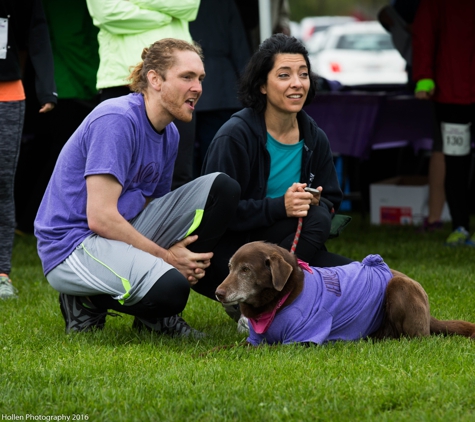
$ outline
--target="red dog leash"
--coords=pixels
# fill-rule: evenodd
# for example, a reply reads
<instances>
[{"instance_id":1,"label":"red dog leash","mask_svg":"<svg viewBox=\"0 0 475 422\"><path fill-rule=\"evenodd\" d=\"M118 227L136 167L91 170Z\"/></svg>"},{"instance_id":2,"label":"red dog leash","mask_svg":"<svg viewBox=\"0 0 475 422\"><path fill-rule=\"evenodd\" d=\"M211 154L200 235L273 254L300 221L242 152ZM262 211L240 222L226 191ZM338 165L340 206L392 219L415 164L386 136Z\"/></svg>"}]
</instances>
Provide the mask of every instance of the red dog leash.
<instances>
[{"instance_id":1,"label":"red dog leash","mask_svg":"<svg viewBox=\"0 0 475 422\"><path fill-rule=\"evenodd\" d=\"M295 254L295 251L300 237L303 221L303 217L300 217L298 221L298 224L296 232L291 249L290 248L290 253Z\"/></svg>"},{"instance_id":2,"label":"red dog leash","mask_svg":"<svg viewBox=\"0 0 475 422\"><path fill-rule=\"evenodd\" d=\"M303 217L299 217L298 224L295 236L290 251L290 253L295 254L295 251L300 237L303 221ZM324 202L328 205L330 206L331 211L332 215L335 212L333 206L333 205L330 201L326 200L323 199L325 198L320 198L320 201Z\"/></svg>"}]
</instances>

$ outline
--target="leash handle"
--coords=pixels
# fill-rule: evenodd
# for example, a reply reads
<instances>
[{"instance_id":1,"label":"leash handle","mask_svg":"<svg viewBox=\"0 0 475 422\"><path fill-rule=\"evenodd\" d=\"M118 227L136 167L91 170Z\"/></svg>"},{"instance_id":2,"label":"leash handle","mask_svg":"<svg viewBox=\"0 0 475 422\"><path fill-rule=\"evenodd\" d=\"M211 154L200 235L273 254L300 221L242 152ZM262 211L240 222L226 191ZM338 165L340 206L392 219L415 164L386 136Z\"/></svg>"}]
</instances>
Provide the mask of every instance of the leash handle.
<instances>
[{"instance_id":1,"label":"leash handle","mask_svg":"<svg viewBox=\"0 0 475 422\"><path fill-rule=\"evenodd\" d=\"M291 245L290 253L295 254L295 251L300 237L303 221L303 217L300 217L298 221L298 224L295 236L293 242L292 247Z\"/></svg>"}]
</instances>

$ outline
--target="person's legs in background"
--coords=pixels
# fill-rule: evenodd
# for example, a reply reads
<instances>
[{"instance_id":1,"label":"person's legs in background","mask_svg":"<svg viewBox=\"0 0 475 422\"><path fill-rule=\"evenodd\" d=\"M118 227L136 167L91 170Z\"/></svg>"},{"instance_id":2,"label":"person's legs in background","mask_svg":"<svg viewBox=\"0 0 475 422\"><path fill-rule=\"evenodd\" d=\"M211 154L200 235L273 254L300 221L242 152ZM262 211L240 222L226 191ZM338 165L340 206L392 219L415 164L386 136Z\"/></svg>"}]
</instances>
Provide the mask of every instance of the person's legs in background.
<instances>
[{"instance_id":1,"label":"person's legs in background","mask_svg":"<svg viewBox=\"0 0 475 422\"><path fill-rule=\"evenodd\" d=\"M441 218L446 199L445 194L445 158L442 150L443 146L441 128L440 122L438 121L434 105L434 113L433 143L431 155L429 159L428 178L429 189L428 216L424 218L422 226L418 228L418 232L433 232L431 231L442 229L443 225Z\"/></svg>"},{"instance_id":2,"label":"person's legs in background","mask_svg":"<svg viewBox=\"0 0 475 422\"><path fill-rule=\"evenodd\" d=\"M16 297L16 290L13 286L9 277L11 269L11 263L15 231L15 223L14 182L20 148L25 109L25 101L12 101L8 102L0 102L0 298L4 299Z\"/></svg>"},{"instance_id":3,"label":"person's legs in background","mask_svg":"<svg viewBox=\"0 0 475 422\"><path fill-rule=\"evenodd\" d=\"M445 155L446 171L446 178L445 185L447 201L451 215L453 231L445 243L450 246L455 246L465 242L468 238L468 234L470 230L469 197L469 177L471 161L471 155L459 156L455 156Z\"/></svg>"},{"instance_id":4,"label":"person's legs in background","mask_svg":"<svg viewBox=\"0 0 475 422\"><path fill-rule=\"evenodd\" d=\"M471 150L471 139L469 125L473 126L475 122L475 104L470 105L448 104L436 104L437 117L442 126L442 141L443 139L446 172L445 181L445 192L451 216L453 231L446 240L446 245L451 246L466 245L475 247L475 238L469 239L470 223L470 209L469 190L471 165L472 161Z\"/></svg>"},{"instance_id":5,"label":"person's legs in background","mask_svg":"<svg viewBox=\"0 0 475 422\"><path fill-rule=\"evenodd\" d=\"M430 159L428 176L429 174L429 214L426 221L427 223L426 227L428 231L434 230L442 227L441 217L444 205L446 200L444 184L445 180L445 158L443 152L433 150Z\"/></svg>"},{"instance_id":6,"label":"person's legs in background","mask_svg":"<svg viewBox=\"0 0 475 422\"><path fill-rule=\"evenodd\" d=\"M60 152L63 146L95 105L95 101L87 101L71 99L58 99L57 107L48 113L37 113L36 99L27 100L26 101L27 113L25 119L25 126L23 142L21 148L15 182L16 226L17 232L28 233L33 233L33 224L40 204ZM30 106L30 113L27 112Z\"/></svg>"}]
</instances>

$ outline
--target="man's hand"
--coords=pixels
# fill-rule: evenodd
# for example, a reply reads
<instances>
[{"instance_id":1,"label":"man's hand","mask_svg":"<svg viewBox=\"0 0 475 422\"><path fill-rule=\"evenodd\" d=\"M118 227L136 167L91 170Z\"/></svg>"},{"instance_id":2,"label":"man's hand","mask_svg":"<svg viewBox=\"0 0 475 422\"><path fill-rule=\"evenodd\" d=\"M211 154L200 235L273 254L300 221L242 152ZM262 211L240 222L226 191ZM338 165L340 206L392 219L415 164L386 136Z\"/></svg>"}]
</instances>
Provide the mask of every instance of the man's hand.
<instances>
[{"instance_id":1,"label":"man's hand","mask_svg":"<svg viewBox=\"0 0 475 422\"><path fill-rule=\"evenodd\" d=\"M303 217L307 216L308 211L313 198L312 194L304 191L306 184L299 183L295 183L290 187L289 187L284 196L285 205L286 211L288 217Z\"/></svg>"},{"instance_id":2,"label":"man's hand","mask_svg":"<svg viewBox=\"0 0 475 422\"><path fill-rule=\"evenodd\" d=\"M213 256L213 252L203 253L193 253L186 247L198 239L197 234L186 238L179 242L178 242L168 249L166 256L164 260L168 263L173 266L181 273L185 276L191 285L196 284L205 274L205 270L210 264L210 260Z\"/></svg>"},{"instance_id":3,"label":"man's hand","mask_svg":"<svg viewBox=\"0 0 475 422\"><path fill-rule=\"evenodd\" d=\"M43 105L42 105L39 111L39 113L45 113L50 111L54 109L55 105L54 103L47 103Z\"/></svg>"},{"instance_id":4,"label":"man's hand","mask_svg":"<svg viewBox=\"0 0 475 422\"><path fill-rule=\"evenodd\" d=\"M428 100L432 98L434 91L435 90L432 90L428 92L424 91L419 91L415 93L415 97L418 99L423 100Z\"/></svg>"},{"instance_id":5,"label":"man's hand","mask_svg":"<svg viewBox=\"0 0 475 422\"><path fill-rule=\"evenodd\" d=\"M103 175L91 175L86 178L86 182L88 194L87 209L88 227L94 232L103 237L124 242L164 260L174 267L187 278L190 284L196 284L205 274L204 269L208 267L213 253L193 253L186 247L196 240L197 236L191 236L177 243L167 250L161 247L140 233L118 212L117 203L123 188L113 175Z\"/></svg>"},{"instance_id":6,"label":"man's hand","mask_svg":"<svg viewBox=\"0 0 475 422\"><path fill-rule=\"evenodd\" d=\"M433 80L431 79L420 79L416 84L415 92L415 96L417 99L428 100L432 98L434 94L435 90L435 84Z\"/></svg>"}]
</instances>

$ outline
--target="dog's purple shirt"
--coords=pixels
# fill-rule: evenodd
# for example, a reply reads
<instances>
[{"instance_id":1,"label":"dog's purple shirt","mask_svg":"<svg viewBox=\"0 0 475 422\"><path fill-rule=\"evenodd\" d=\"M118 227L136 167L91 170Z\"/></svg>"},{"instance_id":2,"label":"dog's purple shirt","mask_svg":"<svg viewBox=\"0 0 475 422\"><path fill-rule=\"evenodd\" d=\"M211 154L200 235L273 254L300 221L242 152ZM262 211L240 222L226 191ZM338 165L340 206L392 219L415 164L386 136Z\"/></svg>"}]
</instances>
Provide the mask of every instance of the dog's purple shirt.
<instances>
[{"instance_id":1,"label":"dog's purple shirt","mask_svg":"<svg viewBox=\"0 0 475 422\"><path fill-rule=\"evenodd\" d=\"M267 331L262 334L257 334L250 323L250 334L247 341L254 345L265 343L271 344L278 343L286 344L305 342L320 344L330 341L342 340L349 341L364 338L378 329L383 321L383 305L387 284L393 276L389 268L379 255L369 255L361 262L354 262L344 266L328 268L309 267L313 272L304 271L305 276L303 290L293 303L277 313L273 322Z\"/></svg>"}]
</instances>

